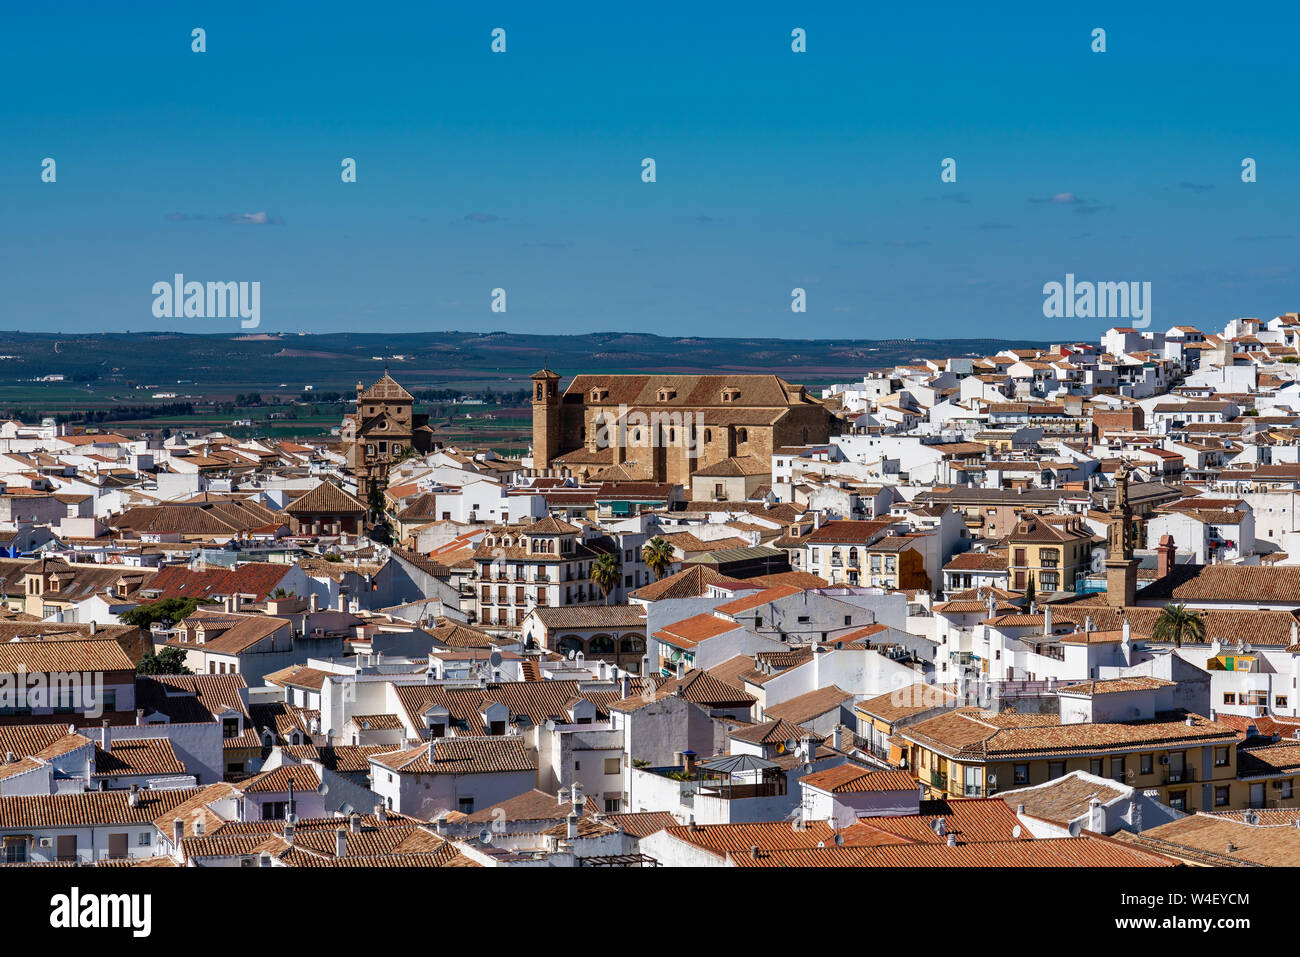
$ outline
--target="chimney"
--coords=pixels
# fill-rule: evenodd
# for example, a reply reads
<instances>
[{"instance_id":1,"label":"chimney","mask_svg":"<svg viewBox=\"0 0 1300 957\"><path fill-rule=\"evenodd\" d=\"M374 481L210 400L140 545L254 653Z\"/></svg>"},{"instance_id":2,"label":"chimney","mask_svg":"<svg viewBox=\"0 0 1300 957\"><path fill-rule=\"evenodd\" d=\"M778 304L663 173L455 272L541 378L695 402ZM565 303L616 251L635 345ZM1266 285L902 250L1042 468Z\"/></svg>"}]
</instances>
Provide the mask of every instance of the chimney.
<instances>
[{"instance_id":1,"label":"chimney","mask_svg":"<svg viewBox=\"0 0 1300 957\"><path fill-rule=\"evenodd\" d=\"M319 609L319 597L317 593L313 592L309 597L309 611L312 613L316 613Z\"/></svg>"},{"instance_id":2,"label":"chimney","mask_svg":"<svg viewBox=\"0 0 1300 957\"><path fill-rule=\"evenodd\" d=\"M832 747L837 751L843 751L843 726L838 724L834 728L832 734Z\"/></svg>"},{"instance_id":3,"label":"chimney","mask_svg":"<svg viewBox=\"0 0 1300 957\"><path fill-rule=\"evenodd\" d=\"M289 814L285 820L283 830L283 838L285 842L292 845L294 841L295 821L295 815Z\"/></svg>"},{"instance_id":4,"label":"chimney","mask_svg":"<svg viewBox=\"0 0 1300 957\"><path fill-rule=\"evenodd\" d=\"M184 833L184 821L180 818L173 819L173 827L172 842L175 847L179 848L181 844Z\"/></svg>"},{"instance_id":5,"label":"chimney","mask_svg":"<svg viewBox=\"0 0 1300 957\"><path fill-rule=\"evenodd\" d=\"M194 835L200 837L205 835L205 821L202 817L195 819L193 827Z\"/></svg>"},{"instance_id":6,"label":"chimney","mask_svg":"<svg viewBox=\"0 0 1300 957\"><path fill-rule=\"evenodd\" d=\"M1131 641L1131 626L1127 617L1124 617L1122 624L1122 643L1128 645ZM1295 624L1293 621L1293 628Z\"/></svg>"},{"instance_id":7,"label":"chimney","mask_svg":"<svg viewBox=\"0 0 1300 957\"><path fill-rule=\"evenodd\" d=\"M144 725L144 715L145 713L143 709L136 709L136 723L135 721L137 727Z\"/></svg>"},{"instance_id":8,"label":"chimney","mask_svg":"<svg viewBox=\"0 0 1300 957\"><path fill-rule=\"evenodd\" d=\"M957 837L955 833L948 833L947 838L947 847L957 847Z\"/></svg>"},{"instance_id":9,"label":"chimney","mask_svg":"<svg viewBox=\"0 0 1300 957\"><path fill-rule=\"evenodd\" d=\"M571 813L566 820L566 836L568 840L575 840L578 836L578 826L579 818L576 813Z\"/></svg>"},{"instance_id":10,"label":"chimney","mask_svg":"<svg viewBox=\"0 0 1300 957\"><path fill-rule=\"evenodd\" d=\"M108 752L111 750L111 737L110 724L108 719L103 719L101 723L102 727L101 738L101 746L103 751Z\"/></svg>"},{"instance_id":11,"label":"chimney","mask_svg":"<svg viewBox=\"0 0 1300 957\"><path fill-rule=\"evenodd\" d=\"M361 826L360 815L354 811L349 816L349 826L352 833L361 833Z\"/></svg>"},{"instance_id":12,"label":"chimney","mask_svg":"<svg viewBox=\"0 0 1300 957\"><path fill-rule=\"evenodd\" d=\"M753 860L759 860L761 856L761 852L759 846L752 846L750 850L750 858Z\"/></svg>"},{"instance_id":13,"label":"chimney","mask_svg":"<svg viewBox=\"0 0 1300 957\"><path fill-rule=\"evenodd\" d=\"M132 784L128 796L128 806L134 808L139 806L140 794L138 784Z\"/></svg>"},{"instance_id":14,"label":"chimney","mask_svg":"<svg viewBox=\"0 0 1300 957\"><path fill-rule=\"evenodd\" d=\"M93 636L97 634L97 623L93 619L90 623L89 633Z\"/></svg>"},{"instance_id":15,"label":"chimney","mask_svg":"<svg viewBox=\"0 0 1300 957\"><path fill-rule=\"evenodd\" d=\"M341 587L340 588L336 603L336 611L340 613L346 613L347 609L347 601L346 590Z\"/></svg>"},{"instance_id":16,"label":"chimney","mask_svg":"<svg viewBox=\"0 0 1300 957\"><path fill-rule=\"evenodd\" d=\"M1017 805L1016 811L1017 815L1024 815L1026 812L1026 805L1022 803Z\"/></svg>"},{"instance_id":17,"label":"chimney","mask_svg":"<svg viewBox=\"0 0 1300 957\"><path fill-rule=\"evenodd\" d=\"M803 760L809 762L813 761L815 752L814 749L813 738L809 735L805 735L801 741Z\"/></svg>"},{"instance_id":18,"label":"chimney","mask_svg":"<svg viewBox=\"0 0 1300 957\"><path fill-rule=\"evenodd\" d=\"M569 792L567 788L561 787L558 792L558 803L562 806L568 804L570 800L569 796Z\"/></svg>"},{"instance_id":19,"label":"chimney","mask_svg":"<svg viewBox=\"0 0 1300 957\"><path fill-rule=\"evenodd\" d=\"M625 699L631 696L631 680L630 675L624 673L620 680L620 693L622 698Z\"/></svg>"},{"instance_id":20,"label":"chimney","mask_svg":"<svg viewBox=\"0 0 1300 957\"><path fill-rule=\"evenodd\" d=\"M1158 579L1163 579L1171 573L1174 567L1176 551L1173 537L1169 533L1161 536L1157 549L1157 573Z\"/></svg>"},{"instance_id":21,"label":"chimney","mask_svg":"<svg viewBox=\"0 0 1300 957\"><path fill-rule=\"evenodd\" d=\"M386 806L382 803L375 804L374 813L377 821L381 824L386 823L387 819L387 813Z\"/></svg>"},{"instance_id":22,"label":"chimney","mask_svg":"<svg viewBox=\"0 0 1300 957\"><path fill-rule=\"evenodd\" d=\"M676 676L678 680L684 679L686 666L684 660L679 660L677 663Z\"/></svg>"},{"instance_id":23,"label":"chimney","mask_svg":"<svg viewBox=\"0 0 1300 957\"><path fill-rule=\"evenodd\" d=\"M1052 617L1052 609L1050 604L1045 604L1044 609L1044 636L1051 636L1053 632Z\"/></svg>"},{"instance_id":24,"label":"chimney","mask_svg":"<svg viewBox=\"0 0 1300 957\"><path fill-rule=\"evenodd\" d=\"M346 857L346 853L347 831L342 828L338 828L335 833L336 840L335 844L336 858L341 859Z\"/></svg>"},{"instance_id":25,"label":"chimney","mask_svg":"<svg viewBox=\"0 0 1300 957\"><path fill-rule=\"evenodd\" d=\"M448 833L448 824L446 814L442 814L436 819L435 828L437 834L444 836Z\"/></svg>"}]
</instances>

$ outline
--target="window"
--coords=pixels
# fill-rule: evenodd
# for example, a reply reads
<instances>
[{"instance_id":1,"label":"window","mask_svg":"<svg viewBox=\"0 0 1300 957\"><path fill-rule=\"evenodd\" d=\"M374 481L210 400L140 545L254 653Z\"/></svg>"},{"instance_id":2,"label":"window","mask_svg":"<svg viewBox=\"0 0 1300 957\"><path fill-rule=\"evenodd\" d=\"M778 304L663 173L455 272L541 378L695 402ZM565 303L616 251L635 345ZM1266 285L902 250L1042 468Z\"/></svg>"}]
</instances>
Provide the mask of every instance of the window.
<instances>
[{"instance_id":1,"label":"window","mask_svg":"<svg viewBox=\"0 0 1300 957\"><path fill-rule=\"evenodd\" d=\"M1154 754L1140 754L1140 773L1145 775L1153 773L1154 759Z\"/></svg>"},{"instance_id":2,"label":"window","mask_svg":"<svg viewBox=\"0 0 1300 957\"><path fill-rule=\"evenodd\" d=\"M1229 763L1229 751L1227 747L1216 747L1214 750L1214 763L1215 767L1226 767Z\"/></svg>"},{"instance_id":3,"label":"window","mask_svg":"<svg viewBox=\"0 0 1300 957\"><path fill-rule=\"evenodd\" d=\"M1214 788L1214 805L1217 807L1223 807L1228 805L1229 801L1229 795L1230 789L1226 786L1219 786Z\"/></svg>"},{"instance_id":4,"label":"window","mask_svg":"<svg viewBox=\"0 0 1300 957\"><path fill-rule=\"evenodd\" d=\"M604 811L607 813L618 813L621 809L621 799L616 797L614 798L604 798Z\"/></svg>"},{"instance_id":5,"label":"window","mask_svg":"<svg viewBox=\"0 0 1300 957\"><path fill-rule=\"evenodd\" d=\"M1275 702L1274 707L1277 709L1285 709L1288 705L1288 698L1284 695L1275 696Z\"/></svg>"},{"instance_id":6,"label":"window","mask_svg":"<svg viewBox=\"0 0 1300 957\"><path fill-rule=\"evenodd\" d=\"M1090 773L1097 776L1101 776L1102 772L1102 759L1098 758L1093 758L1090 763Z\"/></svg>"},{"instance_id":7,"label":"window","mask_svg":"<svg viewBox=\"0 0 1300 957\"><path fill-rule=\"evenodd\" d=\"M1029 766L1026 764L1016 764L1014 767L1014 775L1013 779L1015 784L1027 784L1029 779Z\"/></svg>"},{"instance_id":8,"label":"window","mask_svg":"<svg viewBox=\"0 0 1300 957\"><path fill-rule=\"evenodd\" d=\"M1236 694L1233 692L1225 692L1223 695L1223 703L1226 705L1236 705Z\"/></svg>"},{"instance_id":9,"label":"window","mask_svg":"<svg viewBox=\"0 0 1300 957\"><path fill-rule=\"evenodd\" d=\"M1048 775L1049 780L1053 780L1064 776L1065 772L1065 763L1062 761L1049 762Z\"/></svg>"},{"instance_id":10,"label":"window","mask_svg":"<svg viewBox=\"0 0 1300 957\"><path fill-rule=\"evenodd\" d=\"M143 831L139 833L137 841L138 846L145 847L150 846L151 842L151 838L150 833L146 831Z\"/></svg>"},{"instance_id":11,"label":"window","mask_svg":"<svg viewBox=\"0 0 1300 957\"><path fill-rule=\"evenodd\" d=\"M608 775L620 774L620 766L621 762L619 757L614 757L604 759L604 773Z\"/></svg>"},{"instance_id":12,"label":"window","mask_svg":"<svg viewBox=\"0 0 1300 957\"><path fill-rule=\"evenodd\" d=\"M1280 797L1284 799L1290 799L1292 796L1292 780L1285 780L1280 783Z\"/></svg>"},{"instance_id":13,"label":"window","mask_svg":"<svg viewBox=\"0 0 1300 957\"><path fill-rule=\"evenodd\" d=\"M228 739L233 738L238 736L239 732L238 726L240 721L236 718L225 718L222 723L223 731L223 738Z\"/></svg>"},{"instance_id":14,"label":"window","mask_svg":"<svg viewBox=\"0 0 1300 957\"><path fill-rule=\"evenodd\" d=\"M474 809L474 797L463 797L458 799L458 808L461 813L466 814L472 814Z\"/></svg>"},{"instance_id":15,"label":"window","mask_svg":"<svg viewBox=\"0 0 1300 957\"><path fill-rule=\"evenodd\" d=\"M1170 792L1169 805L1173 809L1181 811L1185 811L1187 802L1187 790L1178 791Z\"/></svg>"},{"instance_id":16,"label":"window","mask_svg":"<svg viewBox=\"0 0 1300 957\"><path fill-rule=\"evenodd\" d=\"M4 838L3 859L5 863L26 863L28 859L27 852L27 840L22 838Z\"/></svg>"}]
</instances>

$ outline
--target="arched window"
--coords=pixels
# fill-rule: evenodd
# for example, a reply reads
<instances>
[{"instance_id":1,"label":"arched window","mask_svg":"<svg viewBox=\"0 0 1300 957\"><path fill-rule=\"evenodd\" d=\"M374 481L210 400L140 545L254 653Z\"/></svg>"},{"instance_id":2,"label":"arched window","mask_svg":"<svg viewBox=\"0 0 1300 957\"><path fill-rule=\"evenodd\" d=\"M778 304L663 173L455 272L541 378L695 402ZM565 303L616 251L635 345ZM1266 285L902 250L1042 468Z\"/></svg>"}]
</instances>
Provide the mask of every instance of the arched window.
<instances>
[{"instance_id":1,"label":"arched window","mask_svg":"<svg viewBox=\"0 0 1300 957\"><path fill-rule=\"evenodd\" d=\"M747 429L741 427L737 432L737 439L739 443L748 443L748 438Z\"/></svg>"},{"instance_id":2,"label":"arched window","mask_svg":"<svg viewBox=\"0 0 1300 957\"><path fill-rule=\"evenodd\" d=\"M642 636L636 635L623 636L620 642L620 653L625 654L642 654L645 652L646 644L645 640Z\"/></svg>"},{"instance_id":3,"label":"arched window","mask_svg":"<svg viewBox=\"0 0 1300 957\"><path fill-rule=\"evenodd\" d=\"M583 653L584 647L582 640L572 635L559 639L556 644L556 650L567 657L572 653Z\"/></svg>"},{"instance_id":4,"label":"arched window","mask_svg":"<svg viewBox=\"0 0 1300 957\"><path fill-rule=\"evenodd\" d=\"M596 635L588 641L588 653L594 655L600 655L613 654L615 649L614 640L610 635Z\"/></svg>"}]
</instances>

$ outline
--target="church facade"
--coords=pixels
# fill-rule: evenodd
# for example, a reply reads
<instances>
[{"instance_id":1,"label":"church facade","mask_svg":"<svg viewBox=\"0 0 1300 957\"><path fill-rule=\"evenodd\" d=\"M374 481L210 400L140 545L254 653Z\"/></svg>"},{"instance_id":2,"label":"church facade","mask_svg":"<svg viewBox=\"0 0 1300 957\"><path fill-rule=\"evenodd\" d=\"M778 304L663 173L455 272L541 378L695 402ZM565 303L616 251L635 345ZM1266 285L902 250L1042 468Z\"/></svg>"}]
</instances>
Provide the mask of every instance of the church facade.
<instances>
[{"instance_id":1,"label":"church facade","mask_svg":"<svg viewBox=\"0 0 1300 957\"><path fill-rule=\"evenodd\" d=\"M824 443L840 431L840 421L828 407L801 387L772 374L618 375L577 375L561 394L558 374L545 368L532 376L533 468L564 472L583 480L640 480L691 486L692 477L701 470L760 468L770 473L772 453L779 448Z\"/></svg>"},{"instance_id":2,"label":"church facade","mask_svg":"<svg viewBox=\"0 0 1300 957\"><path fill-rule=\"evenodd\" d=\"M355 413L345 415L340 435L347 466L357 482L357 499L368 504L372 485L382 491L386 483L388 469L411 453L424 454L432 449L432 434L427 415L413 413L414 397L385 372L384 376L368 388L358 381Z\"/></svg>"}]
</instances>

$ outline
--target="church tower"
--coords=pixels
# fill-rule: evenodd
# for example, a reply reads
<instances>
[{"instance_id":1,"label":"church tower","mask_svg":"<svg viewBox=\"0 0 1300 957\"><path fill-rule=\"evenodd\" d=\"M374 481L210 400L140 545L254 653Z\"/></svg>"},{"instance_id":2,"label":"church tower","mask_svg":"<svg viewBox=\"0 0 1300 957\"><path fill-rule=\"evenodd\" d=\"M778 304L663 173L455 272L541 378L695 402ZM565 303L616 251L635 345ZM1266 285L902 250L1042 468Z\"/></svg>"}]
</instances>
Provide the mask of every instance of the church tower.
<instances>
[{"instance_id":1,"label":"church tower","mask_svg":"<svg viewBox=\"0 0 1300 957\"><path fill-rule=\"evenodd\" d=\"M1133 530L1133 514L1128 492L1128 480L1130 472L1127 463L1122 463L1116 477L1116 500L1109 513L1109 528L1106 563L1107 603L1114 607L1132 606L1135 602L1138 563L1133 556L1134 535Z\"/></svg>"},{"instance_id":2,"label":"church tower","mask_svg":"<svg viewBox=\"0 0 1300 957\"><path fill-rule=\"evenodd\" d=\"M560 446L561 437L559 381L560 377L557 373L545 368L531 376L533 384L532 401L533 455L533 468L544 471L561 451Z\"/></svg>"}]
</instances>

